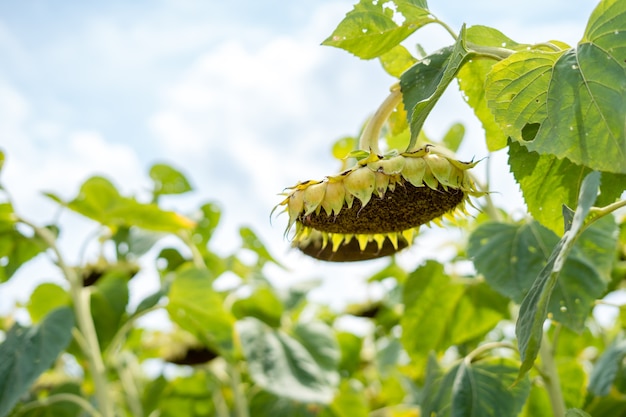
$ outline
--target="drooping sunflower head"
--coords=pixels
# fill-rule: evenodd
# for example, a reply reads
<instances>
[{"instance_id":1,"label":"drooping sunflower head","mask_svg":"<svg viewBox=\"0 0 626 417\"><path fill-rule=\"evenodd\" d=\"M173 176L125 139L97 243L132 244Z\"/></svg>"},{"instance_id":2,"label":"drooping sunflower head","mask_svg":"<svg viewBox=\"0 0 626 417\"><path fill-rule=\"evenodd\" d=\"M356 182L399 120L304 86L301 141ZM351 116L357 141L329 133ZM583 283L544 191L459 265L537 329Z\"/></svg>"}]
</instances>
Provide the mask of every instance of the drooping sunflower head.
<instances>
[{"instance_id":1,"label":"drooping sunflower head","mask_svg":"<svg viewBox=\"0 0 626 417\"><path fill-rule=\"evenodd\" d=\"M475 166L477 162L460 162L444 150L431 144L413 151L382 156L374 152L361 152L361 158L354 167L319 181L305 181L287 189L286 197L277 207L284 206L289 218L286 233L295 228L292 244L306 254L318 259L339 262L372 259L392 254L410 245L420 226L463 212L470 196L477 196L481 194L476 188L467 170Z\"/></svg>"}]
</instances>

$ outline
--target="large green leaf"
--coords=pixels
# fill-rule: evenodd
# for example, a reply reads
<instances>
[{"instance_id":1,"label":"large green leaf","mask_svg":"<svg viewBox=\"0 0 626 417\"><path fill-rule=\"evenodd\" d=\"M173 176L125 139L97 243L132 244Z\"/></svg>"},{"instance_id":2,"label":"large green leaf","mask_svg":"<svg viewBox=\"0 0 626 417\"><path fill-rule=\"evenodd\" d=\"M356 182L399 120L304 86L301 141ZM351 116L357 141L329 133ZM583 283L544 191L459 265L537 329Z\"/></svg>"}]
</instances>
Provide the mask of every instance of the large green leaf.
<instances>
[{"instance_id":1,"label":"large green leaf","mask_svg":"<svg viewBox=\"0 0 626 417\"><path fill-rule=\"evenodd\" d=\"M482 416L492 416L496 417L517 416L525 402L530 390L530 382L526 377L514 385L519 365L510 359L490 357L476 362L463 361L453 366L446 373L439 367L432 355L429 360L424 388L422 392L421 409L423 415L443 417Z\"/></svg>"},{"instance_id":2,"label":"large green leaf","mask_svg":"<svg viewBox=\"0 0 626 417\"><path fill-rule=\"evenodd\" d=\"M340 354L339 348L329 327L319 322L300 324L296 326L292 336L279 329L273 329L255 318L247 318L237 322L237 329L243 352L246 358L250 377L260 387L276 395L303 402L329 404L332 400L339 381L338 366Z\"/></svg>"},{"instance_id":3,"label":"large green leaf","mask_svg":"<svg viewBox=\"0 0 626 417\"><path fill-rule=\"evenodd\" d=\"M494 60L480 57L471 57L459 71L457 76L460 88L467 102L472 108L475 114L480 121L485 131L485 138L488 150L495 151L505 147L507 143L507 138L495 121L492 112L488 109L485 93L485 79L495 62ZM518 49L520 45L497 30L486 26L472 26L467 28L466 37L467 41L483 46L496 47L505 47L511 49Z\"/></svg>"},{"instance_id":4,"label":"large green leaf","mask_svg":"<svg viewBox=\"0 0 626 417\"><path fill-rule=\"evenodd\" d=\"M400 79L400 84L411 132L411 139L408 149L412 148L415 144L418 136L427 117L449 84L454 78L469 54L465 44L465 26L463 26L455 44L444 48L422 59L403 73Z\"/></svg>"},{"instance_id":5,"label":"large green leaf","mask_svg":"<svg viewBox=\"0 0 626 417\"><path fill-rule=\"evenodd\" d=\"M122 226L129 227L134 226L153 231L162 232L176 232L194 227L195 223L178 213L162 210L158 205L149 203L142 203L131 197L123 197L110 181L102 177L92 177L84 182L78 194L72 201L64 202L58 197L50 193L46 195L61 204L78 213L114 229Z\"/></svg>"},{"instance_id":6,"label":"large green leaf","mask_svg":"<svg viewBox=\"0 0 626 417\"><path fill-rule=\"evenodd\" d=\"M557 235L532 220L520 224L486 223L480 226L472 234L469 241L468 252L473 259L476 269L483 275L490 286L503 295L510 298L517 303L521 303L550 258L552 249L560 242ZM548 304L548 311L554 319L573 329L579 330L583 328L585 320L596 299L603 295L609 280L616 242L615 237L616 225L612 218L608 217L595 223L581 234L565 263L558 282Z\"/></svg>"},{"instance_id":7,"label":"large green leaf","mask_svg":"<svg viewBox=\"0 0 626 417\"><path fill-rule=\"evenodd\" d=\"M425 265L414 271L406 281L403 295L405 310L401 318L401 324L403 331L401 341L408 353L414 361L424 363L426 356L431 350L442 351L452 345L467 342L485 334L507 315L507 300L500 296L483 284L466 285L455 281L445 273L442 265L434 261L428 261Z\"/></svg>"},{"instance_id":8,"label":"large green leaf","mask_svg":"<svg viewBox=\"0 0 626 417\"><path fill-rule=\"evenodd\" d=\"M16 324L7 332L5 341L0 346L0 399L0 417L5 417L17 403L21 395L26 392L40 374L46 370L53 364L57 357L68 345L72 337L71 331L74 325L74 318L72 310L67 307L62 307L53 311L38 325L30 328Z\"/></svg>"},{"instance_id":9,"label":"large green leaf","mask_svg":"<svg viewBox=\"0 0 626 417\"><path fill-rule=\"evenodd\" d=\"M452 392L451 415L455 417L469 416L494 417L513 417L517 416L525 402L530 390L530 383L527 377L515 384L518 368L518 364L509 359L501 358L489 358L476 362L470 363L462 362L456 371L456 376Z\"/></svg>"},{"instance_id":10,"label":"large green leaf","mask_svg":"<svg viewBox=\"0 0 626 417\"><path fill-rule=\"evenodd\" d=\"M599 4L590 17L584 37L574 49L553 53L534 51L517 53L495 65L487 80L487 92L488 104L503 131L515 140L523 142L530 150L569 159L575 163L595 170L626 174L626 139L624 117L626 110L626 64L623 59L626 48L626 3L616 0L604 0Z\"/></svg>"},{"instance_id":11,"label":"large green leaf","mask_svg":"<svg viewBox=\"0 0 626 417\"><path fill-rule=\"evenodd\" d=\"M214 278L208 270L188 267L176 272L175 276L168 293L169 301L167 308L170 318L182 328L190 332L209 348L217 349L223 355L228 355L232 353L233 345L233 333L235 317L225 309L223 296L215 291L212 286Z\"/></svg>"},{"instance_id":12,"label":"large green leaf","mask_svg":"<svg viewBox=\"0 0 626 417\"><path fill-rule=\"evenodd\" d=\"M519 378L523 377L533 365L539 350L543 333L543 325L545 321L553 291L559 279L560 274L568 268L566 261L583 226L586 217L597 196L600 182L600 174L594 171L583 180L579 197L579 204L575 212L571 226L553 250L544 267L540 272L521 305L518 319L516 325L516 332L522 364L520 369ZM587 263L574 260L574 263L570 263L570 272L585 270L592 274L593 268ZM577 297L570 300L575 304Z\"/></svg>"},{"instance_id":13,"label":"large green leaf","mask_svg":"<svg viewBox=\"0 0 626 417\"><path fill-rule=\"evenodd\" d=\"M401 0L383 1L361 0L345 17L330 36L322 44L344 49L363 59L369 59L377 57L389 51L414 32L421 27L436 20L430 13L427 8L426 0Z\"/></svg>"},{"instance_id":14,"label":"large green leaf","mask_svg":"<svg viewBox=\"0 0 626 417\"><path fill-rule=\"evenodd\" d=\"M533 218L559 235L564 233L562 208L563 204L574 208L578 202L578 191L584 177L591 172L590 168L574 164L567 159L559 159L552 155L528 151L526 147L516 142L511 142L509 148L509 163L511 170L519 184L528 209ZM614 202L626 187L626 175L620 174L603 173L601 186L597 204L604 205Z\"/></svg>"}]
</instances>

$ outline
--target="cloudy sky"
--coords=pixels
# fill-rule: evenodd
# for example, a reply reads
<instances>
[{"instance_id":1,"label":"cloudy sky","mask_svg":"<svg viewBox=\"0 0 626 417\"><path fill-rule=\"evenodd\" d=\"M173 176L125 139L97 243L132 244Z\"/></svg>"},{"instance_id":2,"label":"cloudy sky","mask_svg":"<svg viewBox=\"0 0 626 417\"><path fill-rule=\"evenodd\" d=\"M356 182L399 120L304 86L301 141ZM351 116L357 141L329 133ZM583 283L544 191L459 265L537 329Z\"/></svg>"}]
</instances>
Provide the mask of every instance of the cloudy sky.
<instances>
[{"instance_id":1,"label":"cloudy sky","mask_svg":"<svg viewBox=\"0 0 626 417\"><path fill-rule=\"evenodd\" d=\"M140 193L148 187L147 169L155 162L168 162L188 175L196 190L193 194L165 202L186 211L205 201L218 201L224 212L217 246L226 252L237 245L238 226L249 224L292 271L275 273L287 283L292 276L324 276L339 300L362 296L364 291L354 289L370 267L323 266L289 250L283 238L284 218L269 223L269 212L279 200L278 192L298 181L332 174L339 168L328 150L340 136L356 134L362 122L381 102L393 81L374 61L362 61L341 50L319 45L352 7L353 1L337 0L264 1L250 0L215 1L211 0L66 1L30 0L16 2L0 0L0 146L8 157L1 180L13 197L18 212L37 223L47 223L58 215L56 206L41 196L40 191L51 190L69 199L88 176L106 175L126 193ZM557 39L574 44L582 35L586 20L597 2L592 0L559 0L516 2L430 0L432 12L457 30L464 23L494 26L517 41L531 43ZM485 157L482 131L453 85L426 123L426 133L439 138L451 123L461 121L467 125L468 138L460 153L460 160ZM0 288L0 314L9 310L16 300L24 300L37 283L54 277L39 262ZM70 259L76 259L81 240L94 225L66 214L60 217L67 230L61 242ZM492 182L497 199L512 210L524 209L510 176L500 175ZM433 26L417 33L408 42L422 44L428 52L451 43L447 33ZM144 277L143 289L156 285L154 278Z\"/></svg>"}]
</instances>

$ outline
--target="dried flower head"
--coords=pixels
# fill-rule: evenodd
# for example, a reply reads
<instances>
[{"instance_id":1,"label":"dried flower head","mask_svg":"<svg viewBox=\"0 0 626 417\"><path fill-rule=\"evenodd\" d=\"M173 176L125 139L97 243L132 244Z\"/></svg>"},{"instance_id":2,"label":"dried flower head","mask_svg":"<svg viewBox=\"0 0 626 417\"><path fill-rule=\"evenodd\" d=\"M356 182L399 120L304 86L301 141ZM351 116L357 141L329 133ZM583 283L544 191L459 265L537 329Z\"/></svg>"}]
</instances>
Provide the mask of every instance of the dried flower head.
<instances>
[{"instance_id":1,"label":"dried flower head","mask_svg":"<svg viewBox=\"0 0 626 417\"><path fill-rule=\"evenodd\" d=\"M399 89L395 89L374 116L364 131L361 140L361 149L370 149L354 153L358 160L356 165L336 175L328 176L319 181L312 180L299 183L287 189L286 197L277 207L284 206L289 218L286 233L296 226L292 244L306 254L318 259L337 262L364 260L390 255L410 245L420 226L432 222L439 223L441 219L464 211L470 196L477 196L481 194L476 188L468 171L478 162L459 162L448 150L431 145L400 153L396 152L380 155L377 144L380 127L399 102L401 95Z\"/></svg>"},{"instance_id":2,"label":"dried flower head","mask_svg":"<svg viewBox=\"0 0 626 417\"><path fill-rule=\"evenodd\" d=\"M357 165L336 175L327 177L320 181L306 181L288 189L287 196L278 206L285 206L289 216L287 232L295 225L294 245L308 255L320 259L332 261L349 261L371 259L392 254L410 245L420 226L463 211L469 196L479 194L466 171L477 163L459 162L430 144L415 151L391 156L382 156L372 153L359 161Z\"/></svg>"}]
</instances>

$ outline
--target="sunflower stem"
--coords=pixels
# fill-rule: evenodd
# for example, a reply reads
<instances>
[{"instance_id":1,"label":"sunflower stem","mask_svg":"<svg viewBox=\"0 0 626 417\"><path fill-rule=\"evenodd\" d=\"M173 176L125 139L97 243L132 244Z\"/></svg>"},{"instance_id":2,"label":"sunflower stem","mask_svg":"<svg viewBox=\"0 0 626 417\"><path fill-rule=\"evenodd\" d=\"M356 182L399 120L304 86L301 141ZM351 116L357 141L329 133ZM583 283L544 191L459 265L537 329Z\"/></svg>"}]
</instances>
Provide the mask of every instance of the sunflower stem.
<instances>
[{"instance_id":1,"label":"sunflower stem","mask_svg":"<svg viewBox=\"0 0 626 417\"><path fill-rule=\"evenodd\" d=\"M99 411L103 417L114 417L113 404L109 395L109 386L106 374L106 370L91 313L91 295L88 289L83 287L82 279L75 270L67 265L57 245L55 236L50 230L36 225L22 218L18 218L19 222L29 227L42 239L55 255L57 265L70 285L70 294L73 301L77 324L78 332L82 335L81 346L88 360L89 368L94 385L96 398Z\"/></svg>"},{"instance_id":2,"label":"sunflower stem","mask_svg":"<svg viewBox=\"0 0 626 417\"><path fill-rule=\"evenodd\" d=\"M361 135L359 143L359 149L365 150L376 154L380 154L379 141L381 130L388 118L401 101L402 95L399 83L397 83L391 87L391 92L387 98L382 103L368 122Z\"/></svg>"}]
</instances>

